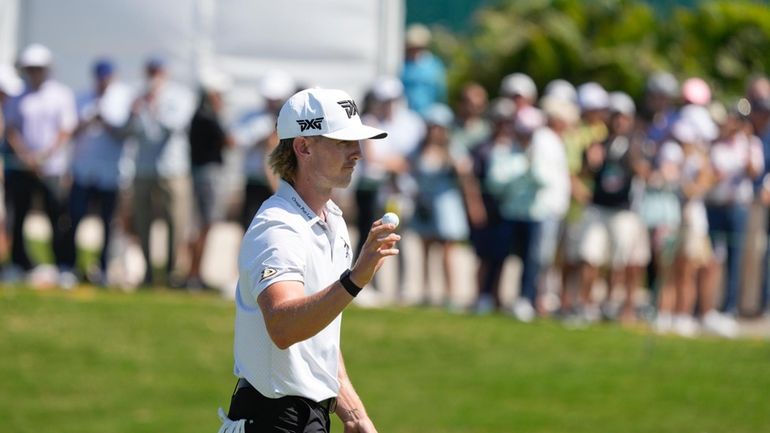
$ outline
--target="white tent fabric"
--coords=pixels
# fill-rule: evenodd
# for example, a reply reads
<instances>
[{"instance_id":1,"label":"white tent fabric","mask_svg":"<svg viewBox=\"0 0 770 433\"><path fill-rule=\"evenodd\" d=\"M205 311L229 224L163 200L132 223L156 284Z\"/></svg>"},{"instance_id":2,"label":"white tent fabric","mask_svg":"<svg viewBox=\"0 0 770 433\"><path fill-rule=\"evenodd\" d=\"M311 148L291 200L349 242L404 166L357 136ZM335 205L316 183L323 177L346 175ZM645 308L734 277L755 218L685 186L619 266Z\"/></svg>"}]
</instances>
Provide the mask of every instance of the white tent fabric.
<instances>
[{"instance_id":1,"label":"white tent fabric","mask_svg":"<svg viewBox=\"0 0 770 433\"><path fill-rule=\"evenodd\" d=\"M10 62L25 45L35 42L45 44L54 52L55 76L78 91L90 85L89 67L97 56L110 56L118 65L121 76L129 82L139 82L146 56L155 54L166 57L175 80L194 85L204 69L215 69L229 76L235 82L230 102L236 107L254 105L258 100L254 88L261 74L271 69L284 69L301 84L342 88L357 97L361 96L371 81L378 75L397 73L401 64L404 18L403 0L360 1L356 0L291 0L284 3L256 0L141 0L104 2L93 0L0 0L0 62Z\"/></svg>"}]
</instances>

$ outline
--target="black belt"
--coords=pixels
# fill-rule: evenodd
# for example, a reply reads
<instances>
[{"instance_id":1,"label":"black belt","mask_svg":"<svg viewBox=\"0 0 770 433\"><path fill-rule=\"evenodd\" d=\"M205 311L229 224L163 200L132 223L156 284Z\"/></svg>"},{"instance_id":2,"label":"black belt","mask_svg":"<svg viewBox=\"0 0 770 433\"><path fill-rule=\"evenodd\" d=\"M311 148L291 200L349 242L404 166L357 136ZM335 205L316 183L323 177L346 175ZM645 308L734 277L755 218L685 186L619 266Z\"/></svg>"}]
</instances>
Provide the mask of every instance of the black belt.
<instances>
[{"instance_id":1,"label":"black belt","mask_svg":"<svg viewBox=\"0 0 770 433\"><path fill-rule=\"evenodd\" d=\"M337 401L336 397L329 398L318 402L314 401L314 400L299 396L291 396L289 397L299 398L308 402L315 405L319 406L328 412L331 413L335 412L337 405ZM236 392L241 389L245 388L249 388L253 389L258 392L247 380L243 378L239 378L236 387Z\"/></svg>"}]
</instances>

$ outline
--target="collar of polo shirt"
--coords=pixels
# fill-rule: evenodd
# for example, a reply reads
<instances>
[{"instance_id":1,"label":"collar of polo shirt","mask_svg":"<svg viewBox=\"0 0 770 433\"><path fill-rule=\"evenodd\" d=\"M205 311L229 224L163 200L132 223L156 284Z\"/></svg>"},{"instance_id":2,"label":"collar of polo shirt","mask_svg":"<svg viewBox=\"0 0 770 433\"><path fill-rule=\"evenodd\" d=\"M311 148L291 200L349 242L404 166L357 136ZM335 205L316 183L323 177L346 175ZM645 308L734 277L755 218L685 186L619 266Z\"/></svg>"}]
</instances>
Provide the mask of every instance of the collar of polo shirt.
<instances>
[{"instance_id":1,"label":"collar of polo shirt","mask_svg":"<svg viewBox=\"0 0 770 433\"><path fill-rule=\"evenodd\" d=\"M282 179L279 182L279 186L276 192L276 195L285 199L298 209L310 226L321 220L319 215L315 214L289 183ZM328 212L341 216L343 211L331 200L328 200L325 207Z\"/></svg>"}]
</instances>

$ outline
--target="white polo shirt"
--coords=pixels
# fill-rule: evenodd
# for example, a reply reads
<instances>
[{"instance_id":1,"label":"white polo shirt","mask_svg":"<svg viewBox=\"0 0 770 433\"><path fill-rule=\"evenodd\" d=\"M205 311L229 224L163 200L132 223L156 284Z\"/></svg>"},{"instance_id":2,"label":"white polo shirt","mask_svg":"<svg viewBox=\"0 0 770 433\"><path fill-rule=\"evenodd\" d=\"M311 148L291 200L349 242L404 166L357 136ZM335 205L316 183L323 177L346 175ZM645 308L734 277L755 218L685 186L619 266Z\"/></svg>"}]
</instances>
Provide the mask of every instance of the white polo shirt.
<instances>
[{"instance_id":1,"label":"white polo shirt","mask_svg":"<svg viewBox=\"0 0 770 433\"><path fill-rule=\"evenodd\" d=\"M281 281L298 281L303 283L306 295L317 293L335 282L352 263L352 250L347 228L339 208L330 200L326 205L326 223L319 218L288 183L280 181L278 191L264 202L244 236L239 256L239 279L236 296L235 340L234 347L235 364L234 375L247 379L261 394L271 398L293 395L320 401L337 395L339 388L337 376L339 357L341 314L323 330L309 339L296 343L284 350L279 349L269 337L262 313L257 303L257 296L271 284Z\"/></svg>"},{"instance_id":2,"label":"white polo shirt","mask_svg":"<svg viewBox=\"0 0 770 433\"><path fill-rule=\"evenodd\" d=\"M36 91L28 87L21 95L13 99L6 114L6 122L20 130L27 151L37 154L45 153L55 145L59 133L63 131L72 132L77 125L77 111L74 94L67 86L48 78ZM62 146L45 160L42 167L43 174L47 176L57 176L65 174L68 168L68 146Z\"/></svg>"}]
</instances>

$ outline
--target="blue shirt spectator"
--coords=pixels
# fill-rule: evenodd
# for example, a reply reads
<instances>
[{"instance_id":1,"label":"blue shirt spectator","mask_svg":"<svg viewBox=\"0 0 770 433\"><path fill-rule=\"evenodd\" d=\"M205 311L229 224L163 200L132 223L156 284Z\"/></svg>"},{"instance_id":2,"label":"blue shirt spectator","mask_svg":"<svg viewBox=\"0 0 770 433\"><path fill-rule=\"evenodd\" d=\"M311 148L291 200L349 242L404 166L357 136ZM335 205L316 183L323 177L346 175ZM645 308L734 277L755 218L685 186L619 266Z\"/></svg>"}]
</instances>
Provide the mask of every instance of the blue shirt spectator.
<instances>
[{"instance_id":1,"label":"blue shirt spectator","mask_svg":"<svg viewBox=\"0 0 770 433\"><path fill-rule=\"evenodd\" d=\"M430 32L425 26L417 24L410 26L406 34L406 57L401 76L401 80L404 86L404 92L409 108L421 114L425 114L426 110L435 103L446 102L447 91L446 86L446 70L442 61L427 49L431 37Z\"/></svg>"}]
</instances>

